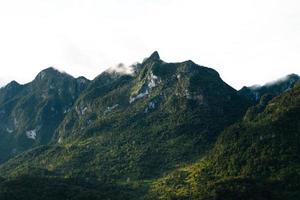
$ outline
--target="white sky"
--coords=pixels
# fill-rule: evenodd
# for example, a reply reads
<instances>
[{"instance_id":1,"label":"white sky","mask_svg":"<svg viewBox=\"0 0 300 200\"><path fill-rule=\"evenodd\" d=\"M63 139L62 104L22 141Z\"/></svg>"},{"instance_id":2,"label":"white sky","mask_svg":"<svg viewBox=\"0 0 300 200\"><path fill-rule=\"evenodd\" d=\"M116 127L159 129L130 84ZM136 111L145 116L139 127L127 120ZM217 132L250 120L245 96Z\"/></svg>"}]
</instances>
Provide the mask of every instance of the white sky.
<instances>
[{"instance_id":1,"label":"white sky","mask_svg":"<svg viewBox=\"0 0 300 200\"><path fill-rule=\"evenodd\" d=\"M52 66L76 76L83 75L91 79L107 68L122 62L128 65L147 57L155 50L159 51L161 58L168 62L182 61L190 59L199 64L214 68L220 73L223 80L237 89L245 85L261 84L293 72L300 74L300 0L159 0L13 0L0 0L0 86L14 79L21 83L25 83L32 80L38 72L47 67Z\"/></svg>"}]
</instances>

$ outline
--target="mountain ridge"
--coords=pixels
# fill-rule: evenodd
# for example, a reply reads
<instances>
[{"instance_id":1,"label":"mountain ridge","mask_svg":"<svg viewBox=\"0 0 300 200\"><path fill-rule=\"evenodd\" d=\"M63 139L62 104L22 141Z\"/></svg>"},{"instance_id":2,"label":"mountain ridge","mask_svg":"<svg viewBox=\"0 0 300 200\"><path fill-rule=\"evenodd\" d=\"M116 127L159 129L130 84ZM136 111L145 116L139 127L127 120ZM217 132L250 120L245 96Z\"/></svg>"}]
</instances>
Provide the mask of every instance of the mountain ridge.
<instances>
[{"instance_id":1,"label":"mountain ridge","mask_svg":"<svg viewBox=\"0 0 300 200\"><path fill-rule=\"evenodd\" d=\"M113 144L115 142L116 147L126 141L134 140L133 144L122 146L118 153L119 154L126 149L130 151L137 150L141 152L133 157L134 170L124 167L135 176L145 176L149 170L154 172L152 176L157 176L165 168L171 168L175 160L185 162L202 153L212 144L220 130L242 116L248 106L247 102L242 101L235 90L222 81L218 73L212 69L197 65L191 61L186 61L179 63L167 63L161 60L156 51L150 57L141 63L136 65L137 70L135 75L118 74L105 72L95 78L73 103L75 103L65 115L58 127L54 132L54 139L51 143L64 145L77 140L89 140L89 138L101 138L100 135ZM180 151L176 149L176 145L184 141L189 144ZM156 162L154 158L165 164L158 168L150 167ZM149 150L143 146L145 136L149 141ZM152 147L158 145L161 150L161 156ZM102 151L107 152L112 147L104 145ZM118 135L117 141L110 141L113 135ZM148 126L148 134L140 132ZM52 84L51 80L43 79L48 85ZM195 148L194 144L197 140L201 145ZM42 77L42 73L37 76L38 82ZM237 102L241 102L239 106L233 109ZM112 160L111 155L107 154L107 159ZM139 159L144 159L148 157L144 162L140 163ZM171 148L176 154L169 152ZM98 148L95 142L93 148ZM219 125L212 125L213 121ZM44 83L40 82L39 87Z\"/></svg>"},{"instance_id":2,"label":"mountain ridge","mask_svg":"<svg viewBox=\"0 0 300 200\"><path fill-rule=\"evenodd\" d=\"M163 62L157 51L141 62L128 67L130 71L123 65L105 71L90 81L83 77L75 78L52 68L48 68L40 72L32 82L22 85L13 82L8 86L0 89L0 120L5 122L0 124L0 163L0 197L17 192L20 200L24 192L31 193L32 189L21 184L34 179L40 184L34 185L42 194L46 194L52 199L76 198L75 191L80 190L78 199L83 199L86 194L95 199L122 199L204 199L233 198L235 194L237 199L269 199L275 195L269 188L278 183L272 179L271 186L259 173L253 173L260 165L249 153L251 145L255 145L256 154L267 169L269 165L276 169L276 163L290 167L296 173L295 165L286 165L290 160L283 148L290 142L288 135L294 137L295 124L288 123L287 119L294 120L297 112L299 83L297 75L292 75L278 84L268 85L257 88L245 88L238 91L223 81L217 71L197 64L190 60L173 63ZM277 160L273 166L264 158L263 153L273 159L274 155L249 139L247 132L259 143L264 141L268 148L281 152L283 161ZM273 130L283 139L278 148L273 146L273 135L266 131ZM290 196L294 189L281 190ZM285 135L277 132L281 130L292 130ZM261 138L256 132L267 132ZM297 149L289 148L294 156ZM60 190L59 184L64 185L65 191ZM259 180L249 177L255 174ZM277 122L282 125L276 125L277 129L273 127ZM269 177L273 172L268 169ZM280 122L278 116L283 117ZM59 194L51 191L60 191ZM12 154L14 148L18 149ZM15 183L19 185L12 187ZM287 176L277 176L283 178Z\"/></svg>"},{"instance_id":3,"label":"mountain ridge","mask_svg":"<svg viewBox=\"0 0 300 200\"><path fill-rule=\"evenodd\" d=\"M294 85L300 78L297 74L292 73L274 81L267 83L261 86L260 85L256 85L248 87L245 86L238 92L242 95L246 97L250 100L254 102L259 102L260 98L267 94L272 95L278 95L287 90L291 89Z\"/></svg>"}]
</instances>

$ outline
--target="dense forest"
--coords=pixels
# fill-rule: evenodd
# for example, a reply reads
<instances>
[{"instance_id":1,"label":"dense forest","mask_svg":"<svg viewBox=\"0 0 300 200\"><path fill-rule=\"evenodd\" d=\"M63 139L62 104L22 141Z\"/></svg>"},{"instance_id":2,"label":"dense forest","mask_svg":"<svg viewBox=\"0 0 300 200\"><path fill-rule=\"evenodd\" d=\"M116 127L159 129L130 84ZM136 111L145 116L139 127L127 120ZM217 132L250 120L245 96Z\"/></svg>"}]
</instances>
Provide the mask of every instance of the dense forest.
<instances>
[{"instance_id":1,"label":"dense forest","mask_svg":"<svg viewBox=\"0 0 300 200\"><path fill-rule=\"evenodd\" d=\"M245 87L237 91L223 81L215 70L188 61L177 63L168 63L161 60L159 53L155 52L141 63L130 66L132 73L123 73L118 70L109 69L91 81L83 77L76 78L52 68L46 69L39 73L32 82L22 85L14 81L0 89L0 199L44 199L48 200L71 199L79 200L84 199L204 199L257 199L261 200L276 199L300 199L300 83L298 75L292 74L280 80L263 86Z\"/></svg>"}]
</instances>

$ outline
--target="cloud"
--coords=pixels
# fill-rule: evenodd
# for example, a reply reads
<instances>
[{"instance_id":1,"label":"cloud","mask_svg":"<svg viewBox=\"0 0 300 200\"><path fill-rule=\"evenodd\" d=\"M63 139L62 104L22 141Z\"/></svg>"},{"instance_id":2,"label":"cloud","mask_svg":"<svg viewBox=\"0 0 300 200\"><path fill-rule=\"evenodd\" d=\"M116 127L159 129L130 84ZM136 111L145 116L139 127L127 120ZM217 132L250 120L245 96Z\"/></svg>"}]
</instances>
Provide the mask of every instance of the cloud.
<instances>
[{"instance_id":1,"label":"cloud","mask_svg":"<svg viewBox=\"0 0 300 200\"><path fill-rule=\"evenodd\" d=\"M113 67L108 68L106 71L110 73L115 72L122 74L133 75L134 73L134 65L126 66L122 63L119 64Z\"/></svg>"},{"instance_id":2,"label":"cloud","mask_svg":"<svg viewBox=\"0 0 300 200\"><path fill-rule=\"evenodd\" d=\"M280 84L284 82L289 80L291 84L292 83L293 83L298 80L299 80L299 76L296 74L291 74L287 75L281 78L277 79L273 81L268 82L264 85L267 86L269 86L277 84Z\"/></svg>"}]
</instances>

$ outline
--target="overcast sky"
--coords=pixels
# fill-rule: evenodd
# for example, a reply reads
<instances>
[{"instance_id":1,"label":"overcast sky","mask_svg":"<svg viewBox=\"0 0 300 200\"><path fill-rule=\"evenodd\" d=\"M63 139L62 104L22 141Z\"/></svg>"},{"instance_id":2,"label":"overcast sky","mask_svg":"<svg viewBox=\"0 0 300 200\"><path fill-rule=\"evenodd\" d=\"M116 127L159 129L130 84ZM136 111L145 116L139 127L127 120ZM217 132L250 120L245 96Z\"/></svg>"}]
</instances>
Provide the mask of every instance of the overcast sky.
<instances>
[{"instance_id":1,"label":"overcast sky","mask_svg":"<svg viewBox=\"0 0 300 200\"><path fill-rule=\"evenodd\" d=\"M155 50L159 51L161 58L168 62L182 61L190 59L199 64L211 67L217 70L225 81L237 89L244 85L262 84L293 72L300 74L300 0L163 0L18 0L0 0L0 86L12 80L16 80L22 84L32 80L39 71L47 67L52 66L75 76L85 75L90 80L107 68L116 65L121 62L129 65L148 56Z\"/></svg>"}]
</instances>

